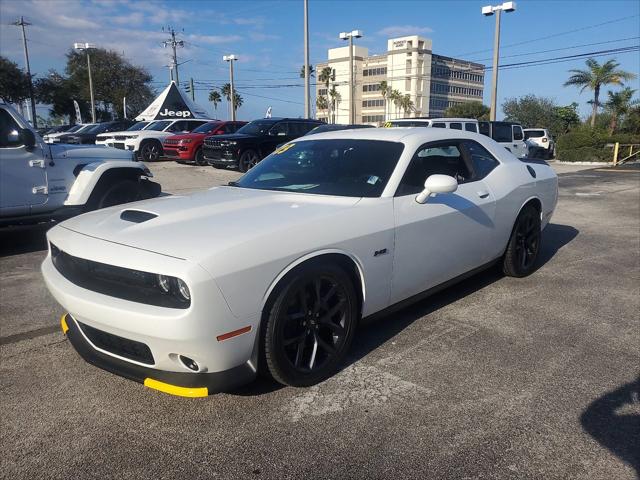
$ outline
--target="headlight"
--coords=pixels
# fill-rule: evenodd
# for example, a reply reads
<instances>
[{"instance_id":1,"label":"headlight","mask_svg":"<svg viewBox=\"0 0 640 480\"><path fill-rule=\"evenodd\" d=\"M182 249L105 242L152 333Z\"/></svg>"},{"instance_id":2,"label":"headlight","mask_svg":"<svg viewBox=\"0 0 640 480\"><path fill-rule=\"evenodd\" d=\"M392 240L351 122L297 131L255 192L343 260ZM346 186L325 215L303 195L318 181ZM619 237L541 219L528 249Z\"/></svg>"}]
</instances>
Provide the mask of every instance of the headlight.
<instances>
[{"instance_id":1,"label":"headlight","mask_svg":"<svg viewBox=\"0 0 640 480\"><path fill-rule=\"evenodd\" d=\"M194 140L190 139L181 139L179 142L180 145L183 145L191 143Z\"/></svg>"},{"instance_id":2,"label":"headlight","mask_svg":"<svg viewBox=\"0 0 640 480\"><path fill-rule=\"evenodd\" d=\"M170 295L180 302L189 303L190 301L190 292L185 282L179 278L158 274L157 283L159 289L163 294Z\"/></svg>"},{"instance_id":3,"label":"headlight","mask_svg":"<svg viewBox=\"0 0 640 480\"><path fill-rule=\"evenodd\" d=\"M125 138L128 139L134 139L138 138L138 135L126 135Z\"/></svg>"},{"instance_id":4,"label":"headlight","mask_svg":"<svg viewBox=\"0 0 640 480\"><path fill-rule=\"evenodd\" d=\"M224 143L229 146L233 146L237 145L238 142L236 141L228 141Z\"/></svg>"}]
</instances>

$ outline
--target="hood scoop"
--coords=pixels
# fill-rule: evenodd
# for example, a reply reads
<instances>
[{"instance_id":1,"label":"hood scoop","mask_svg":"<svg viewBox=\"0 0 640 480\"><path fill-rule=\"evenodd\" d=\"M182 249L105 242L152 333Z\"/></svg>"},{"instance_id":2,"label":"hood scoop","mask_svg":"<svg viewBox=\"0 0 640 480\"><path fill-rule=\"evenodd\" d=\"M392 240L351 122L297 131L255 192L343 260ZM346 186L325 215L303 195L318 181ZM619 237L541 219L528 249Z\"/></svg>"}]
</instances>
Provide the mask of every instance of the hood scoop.
<instances>
[{"instance_id":1,"label":"hood scoop","mask_svg":"<svg viewBox=\"0 0 640 480\"><path fill-rule=\"evenodd\" d=\"M121 212L120 217L121 220L127 221L135 223L142 223L157 217L158 215L149 212L138 210L125 210Z\"/></svg>"}]
</instances>

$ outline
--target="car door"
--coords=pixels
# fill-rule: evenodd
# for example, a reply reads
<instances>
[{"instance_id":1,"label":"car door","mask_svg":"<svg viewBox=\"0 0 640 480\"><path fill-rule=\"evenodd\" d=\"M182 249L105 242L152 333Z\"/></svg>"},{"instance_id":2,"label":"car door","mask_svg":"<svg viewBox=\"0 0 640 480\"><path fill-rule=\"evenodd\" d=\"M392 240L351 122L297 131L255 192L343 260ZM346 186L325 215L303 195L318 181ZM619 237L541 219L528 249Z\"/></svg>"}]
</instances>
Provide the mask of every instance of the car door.
<instances>
[{"instance_id":1,"label":"car door","mask_svg":"<svg viewBox=\"0 0 640 480\"><path fill-rule=\"evenodd\" d=\"M528 150L527 146L524 140L524 134L521 125L512 125L512 130L513 148L512 153L520 158L527 156Z\"/></svg>"},{"instance_id":2,"label":"car door","mask_svg":"<svg viewBox=\"0 0 640 480\"><path fill-rule=\"evenodd\" d=\"M44 204L48 199L47 190L46 164L41 147L38 143L31 151L26 148L20 136L21 127L6 109L0 109L0 216L15 216L29 214L31 206Z\"/></svg>"},{"instance_id":3,"label":"car door","mask_svg":"<svg viewBox=\"0 0 640 480\"><path fill-rule=\"evenodd\" d=\"M474 172L469 149L459 140L426 143L417 149L394 197L395 235L394 262L391 298L393 304L465 273L490 261L492 253L486 249L495 236L494 218L495 214L495 198L488 186L480 176ZM433 196L424 204L417 203L415 197L423 188L425 180L432 174L442 174L452 176L458 180L458 190L452 193Z\"/></svg>"}]
</instances>

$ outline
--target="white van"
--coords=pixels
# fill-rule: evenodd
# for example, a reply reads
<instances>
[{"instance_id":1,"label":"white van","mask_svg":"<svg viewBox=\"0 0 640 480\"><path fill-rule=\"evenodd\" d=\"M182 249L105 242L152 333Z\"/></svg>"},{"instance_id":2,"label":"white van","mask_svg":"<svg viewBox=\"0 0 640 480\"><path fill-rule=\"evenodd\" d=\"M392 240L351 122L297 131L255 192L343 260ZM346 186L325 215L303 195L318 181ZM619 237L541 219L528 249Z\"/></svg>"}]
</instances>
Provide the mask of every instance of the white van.
<instances>
[{"instance_id":1,"label":"white van","mask_svg":"<svg viewBox=\"0 0 640 480\"><path fill-rule=\"evenodd\" d=\"M421 127L446 128L469 131L472 132L479 133L479 124L477 120L464 118L408 118L404 119L398 119L385 122L383 126L387 128L398 127Z\"/></svg>"}]
</instances>

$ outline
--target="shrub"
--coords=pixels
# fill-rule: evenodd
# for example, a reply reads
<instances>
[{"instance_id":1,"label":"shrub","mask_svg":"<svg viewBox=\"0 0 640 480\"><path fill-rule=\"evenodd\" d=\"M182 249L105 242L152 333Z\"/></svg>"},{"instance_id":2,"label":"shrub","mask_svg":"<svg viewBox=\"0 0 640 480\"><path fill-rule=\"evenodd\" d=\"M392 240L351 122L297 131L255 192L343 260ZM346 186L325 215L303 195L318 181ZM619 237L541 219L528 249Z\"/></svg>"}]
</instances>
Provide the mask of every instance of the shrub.
<instances>
[{"instance_id":1,"label":"shrub","mask_svg":"<svg viewBox=\"0 0 640 480\"><path fill-rule=\"evenodd\" d=\"M619 142L624 144L635 143L640 143L640 135L630 134L620 134L608 135L606 130L585 126L581 126L562 136L557 139L556 150L556 156L558 160L572 162L582 161L591 162L608 162L612 161L613 155L613 150L605 145Z\"/></svg>"}]
</instances>

